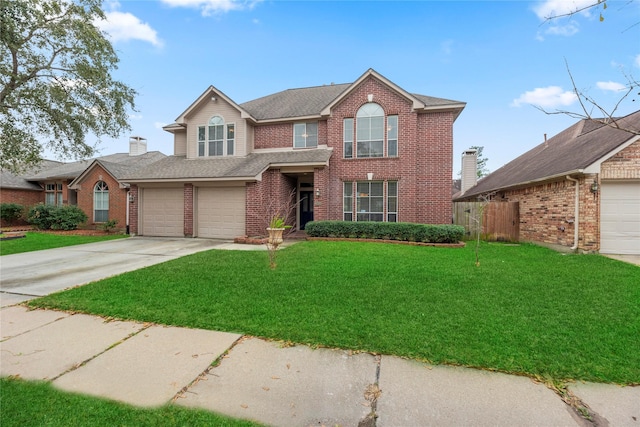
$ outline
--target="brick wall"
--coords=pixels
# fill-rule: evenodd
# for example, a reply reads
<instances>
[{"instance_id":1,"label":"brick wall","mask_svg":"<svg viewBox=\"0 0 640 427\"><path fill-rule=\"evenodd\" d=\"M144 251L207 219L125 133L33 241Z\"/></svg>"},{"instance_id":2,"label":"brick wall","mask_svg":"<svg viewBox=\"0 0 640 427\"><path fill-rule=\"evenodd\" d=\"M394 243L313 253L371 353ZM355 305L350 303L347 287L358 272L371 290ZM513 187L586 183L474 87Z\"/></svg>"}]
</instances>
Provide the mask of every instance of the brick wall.
<instances>
[{"instance_id":1,"label":"brick wall","mask_svg":"<svg viewBox=\"0 0 640 427\"><path fill-rule=\"evenodd\" d=\"M604 180L609 179L640 179L640 141L637 141L601 164L601 173L600 178Z\"/></svg>"},{"instance_id":2,"label":"brick wall","mask_svg":"<svg viewBox=\"0 0 640 427\"><path fill-rule=\"evenodd\" d=\"M77 206L84 211L88 218L87 225L95 225L93 210L94 188L97 182L103 181L107 184L109 191L109 220L118 220L117 229L124 229L126 226L127 188L120 188L118 182L100 166L96 165L84 178L79 184L77 191Z\"/></svg>"},{"instance_id":3,"label":"brick wall","mask_svg":"<svg viewBox=\"0 0 640 427\"><path fill-rule=\"evenodd\" d=\"M135 235L139 234L138 227L138 219L139 193L139 189L136 184L132 184L129 189L129 193L133 200L133 203L130 202L130 209L129 213L130 219L130 234Z\"/></svg>"},{"instance_id":4,"label":"brick wall","mask_svg":"<svg viewBox=\"0 0 640 427\"><path fill-rule=\"evenodd\" d=\"M185 237L193 237L193 227L194 217L193 206L194 208L193 199L193 184L187 182L184 186L184 233Z\"/></svg>"},{"instance_id":5,"label":"brick wall","mask_svg":"<svg viewBox=\"0 0 640 427\"><path fill-rule=\"evenodd\" d=\"M30 207L31 207L40 203L44 203L44 192L35 190L24 190L4 188L0 188L0 203L13 203L21 205L25 208L24 214L26 215ZM0 226L17 225L25 225L27 221L18 221L12 224L5 224L4 221L0 220Z\"/></svg>"},{"instance_id":6,"label":"brick wall","mask_svg":"<svg viewBox=\"0 0 640 427\"><path fill-rule=\"evenodd\" d=\"M520 240L525 241L531 241L572 247L574 243L575 197L575 187L573 182L565 179L560 179L555 181L519 189L499 192L493 200L500 201L519 202L520 220ZM578 249L582 251L597 251L599 247L599 193L594 195L590 190L591 183L597 179L597 175L589 175L579 178L579 216Z\"/></svg>"},{"instance_id":7,"label":"brick wall","mask_svg":"<svg viewBox=\"0 0 640 427\"><path fill-rule=\"evenodd\" d=\"M391 90L375 78L371 77L365 80L332 110L332 115L328 120L328 144L333 150L326 185L323 194L327 218L331 220L341 220L343 216L342 195L344 181L367 181L367 173L373 173L373 181L398 181L398 220L403 222L438 223L451 223L452 214L451 187L453 144L452 133L453 113L417 113L413 111L411 102ZM378 103L384 110L386 115L397 115L399 131L398 138L398 158L350 159L343 159L343 118L355 118L358 109L368 101L368 94L373 95L373 102Z\"/></svg>"},{"instance_id":8,"label":"brick wall","mask_svg":"<svg viewBox=\"0 0 640 427\"><path fill-rule=\"evenodd\" d=\"M4 188L0 188L0 203L14 203L22 205L28 207L35 205L39 203L44 203L44 191L30 190L24 190Z\"/></svg>"},{"instance_id":9,"label":"brick wall","mask_svg":"<svg viewBox=\"0 0 640 427\"><path fill-rule=\"evenodd\" d=\"M329 146L333 151L328 168L314 170L314 189L320 189L321 195L315 198L314 220L343 220L343 182L368 181L367 173L373 173L373 181L398 181L398 221L440 224L452 222L451 187L453 138L452 131L454 117L452 113L417 113L412 110L412 103L373 77L368 77L334 108L329 118L318 122L318 144ZM398 141L398 157L343 159L343 118L355 118L358 108L369 102L368 95L373 95L373 101L383 108L386 116L397 115L399 128ZM255 148L291 148L293 144L293 123L256 126L255 131ZM258 221L251 218L251 213L268 202L264 197L273 184L277 189L289 187L273 181L277 178L263 176L263 181L247 185L247 233L256 232Z\"/></svg>"},{"instance_id":10,"label":"brick wall","mask_svg":"<svg viewBox=\"0 0 640 427\"><path fill-rule=\"evenodd\" d=\"M296 180L283 174L277 169L272 169L263 173L261 181L248 183L246 189L246 229L247 235L252 237L265 235L270 218L275 214L282 215L280 208L288 206L294 207L296 200L288 200L292 193L296 188ZM288 222L291 226L295 221L295 210L290 215Z\"/></svg>"}]
</instances>

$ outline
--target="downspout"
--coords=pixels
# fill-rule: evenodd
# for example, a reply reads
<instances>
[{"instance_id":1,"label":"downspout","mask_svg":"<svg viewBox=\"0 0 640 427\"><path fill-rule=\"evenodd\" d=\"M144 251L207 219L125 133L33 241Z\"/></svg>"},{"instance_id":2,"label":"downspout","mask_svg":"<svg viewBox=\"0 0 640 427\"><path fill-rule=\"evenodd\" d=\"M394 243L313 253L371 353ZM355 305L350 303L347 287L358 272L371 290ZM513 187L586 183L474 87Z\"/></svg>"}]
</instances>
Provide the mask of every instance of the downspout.
<instances>
[{"instance_id":1,"label":"downspout","mask_svg":"<svg viewBox=\"0 0 640 427\"><path fill-rule=\"evenodd\" d=\"M575 183L575 203L574 201L575 206L574 219L575 217L574 224L574 245L570 249L574 252L578 247L578 241L579 219L579 180L573 178L568 175L567 174L566 179Z\"/></svg>"}]
</instances>

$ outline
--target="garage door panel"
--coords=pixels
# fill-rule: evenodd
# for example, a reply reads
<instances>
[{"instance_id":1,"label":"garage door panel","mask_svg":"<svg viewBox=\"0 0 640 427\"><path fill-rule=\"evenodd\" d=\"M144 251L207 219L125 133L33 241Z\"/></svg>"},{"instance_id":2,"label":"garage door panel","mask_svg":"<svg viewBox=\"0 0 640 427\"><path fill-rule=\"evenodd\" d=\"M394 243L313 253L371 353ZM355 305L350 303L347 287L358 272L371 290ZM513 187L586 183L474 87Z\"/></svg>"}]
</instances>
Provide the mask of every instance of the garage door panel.
<instances>
[{"instance_id":1,"label":"garage door panel","mask_svg":"<svg viewBox=\"0 0 640 427\"><path fill-rule=\"evenodd\" d=\"M640 182L603 182L601 189L601 245L600 252L614 254L640 254Z\"/></svg>"},{"instance_id":2,"label":"garage door panel","mask_svg":"<svg viewBox=\"0 0 640 427\"><path fill-rule=\"evenodd\" d=\"M198 199L197 208L197 217L198 237L230 239L236 237L245 235L245 207L246 193L244 187L228 187L226 188L199 188L197 194Z\"/></svg>"},{"instance_id":3,"label":"garage door panel","mask_svg":"<svg viewBox=\"0 0 640 427\"><path fill-rule=\"evenodd\" d=\"M182 188L160 188L158 189L143 189L143 196L142 217L143 221L142 234L148 236L177 237L184 237L184 221L183 192Z\"/></svg>"}]
</instances>

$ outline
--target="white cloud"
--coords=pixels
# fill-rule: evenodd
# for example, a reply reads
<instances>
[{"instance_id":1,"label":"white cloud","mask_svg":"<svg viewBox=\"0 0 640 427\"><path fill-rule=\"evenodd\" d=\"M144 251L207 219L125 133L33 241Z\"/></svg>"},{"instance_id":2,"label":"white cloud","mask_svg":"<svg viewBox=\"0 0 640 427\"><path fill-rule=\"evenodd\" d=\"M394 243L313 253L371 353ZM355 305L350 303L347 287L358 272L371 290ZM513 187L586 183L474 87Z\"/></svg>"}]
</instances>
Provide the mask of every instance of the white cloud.
<instances>
[{"instance_id":1,"label":"white cloud","mask_svg":"<svg viewBox=\"0 0 640 427\"><path fill-rule=\"evenodd\" d=\"M570 105L577 100L577 96L572 91L564 91L560 86L551 86L544 88L536 88L531 91L527 91L518 98L513 100L510 106L519 107L524 104L529 104L545 108L550 108Z\"/></svg>"},{"instance_id":2,"label":"white cloud","mask_svg":"<svg viewBox=\"0 0 640 427\"><path fill-rule=\"evenodd\" d=\"M627 89L625 85L615 82L610 81L606 82L597 82L596 84L598 88L603 90L604 91L611 91L616 92L621 91Z\"/></svg>"},{"instance_id":3,"label":"white cloud","mask_svg":"<svg viewBox=\"0 0 640 427\"><path fill-rule=\"evenodd\" d=\"M140 40L148 42L157 47L161 47L164 43L157 37L157 32L146 23L144 23L138 18L132 14L118 11L105 12L106 20L95 22L98 27L109 35L113 42L132 40Z\"/></svg>"},{"instance_id":4,"label":"white cloud","mask_svg":"<svg viewBox=\"0 0 640 427\"><path fill-rule=\"evenodd\" d=\"M129 113L129 118L133 120L140 120L144 117L140 114L135 114L131 113L130 115Z\"/></svg>"},{"instance_id":5,"label":"white cloud","mask_svg":"<svg viewBox=\"0 0 640 427\"><path fill-rule=\"evenodd\" d=\"M167 123L161 122L154 122L154 127L157 129L162 129L165 125L166 127Z\"/></svg>"},{"instance_id":6,"label":"white cloud","mask_svg":"<svg viewBox=\"0 0 640 427\"><path fill-rule=\"evenodd\" d=\"M565 25L555 25L551 26L545 30L545 34L564 36L568 37L573 35L579 32L579 24L575 21L571 21Z\"/></svg>"},{"instance_id":7,"label":"white cloud","mask_svg":"<svg viewBox=\"0 0 640 427\"><path fill-rule=\"evenodd\" d=\"M224 13L236 10L252 9L254 5L263 0L160 0L164 3L173 7L184 7L200 9L203 16L208 16L219 13Z\"/></svg>"},{"instance_id":8,"label":"white cloud","mask_svg":"<svg viewBox=\"0 0 640 427\"><path fill-rule=\"evenodd\" d=\"M635 66L639 68L640 68L640 54L639 54L635 57L634 64Z\"/></svg>"},{"instance_id":9,"label":"white cloud","mask_svg":"<svg viewBox=\"0 0 640 427\"><path fill-rule=\"evenodd\" d=\"M539 18L544 21L551 17L570 14L589 6L596 4L596 0L547 0L541 3L540 3L533 8L534 11ZM591 16L591 12L592 8L588 8L578 13L585 16Z\"/></svg>"}]
</instances>

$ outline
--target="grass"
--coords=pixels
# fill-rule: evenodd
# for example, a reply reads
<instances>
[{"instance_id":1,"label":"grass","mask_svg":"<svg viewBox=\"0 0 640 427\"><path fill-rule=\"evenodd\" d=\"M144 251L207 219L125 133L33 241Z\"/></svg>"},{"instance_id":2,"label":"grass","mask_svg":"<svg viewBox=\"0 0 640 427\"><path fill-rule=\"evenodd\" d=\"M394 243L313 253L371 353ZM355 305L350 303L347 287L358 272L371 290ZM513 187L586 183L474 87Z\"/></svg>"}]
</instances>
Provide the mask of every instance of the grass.
<instances>
[{"instance_id":1,"label":"grass","mask_svg":"<svg viewBox=\"0 0 640 427\"><path fill-rule=\"evenodd\" d=\"M47 233L27 232L24 238L20 238L0 241L0 255L8 255L47 249L70 246L128 237L122 234L113 234L96 236L74 235L64 235Z\"/></svg>"},{"instance_id":2,"label":"grass","mask_svg":"<svg viewBox=\"0 0 640 427\"><path fill-rule=\"evenodd\" d=\"M2 427L45 426L93 426L97 427L130 426L198 426L247 427L260 425L247 421L236 420L205 411L183 408L171 405L150 409L137 408L116 402L64 392L57 389L48 383L38 382L28 382L16 379L0 378L2 417Z\"/></svg>"},{"instance_id":3,"label":"grass","mask_svg":"<svg viewBox=\"0 0 640 427\"><path fill-rule=\"evenodd\" d=\"M391 354L425 361L468 366L564 381L571 379L628 384L640 384L640 268L597 255L570 255L531 245L481 244L479 268L475 266L474 244L463 248L435 248L372 243L311 241L299 243L281 251L276 270L269 269L266 252L210 250L31 301L32 306L71 310L127 319L240 333L299 343Z\"/></svg>"}]
</instances>

